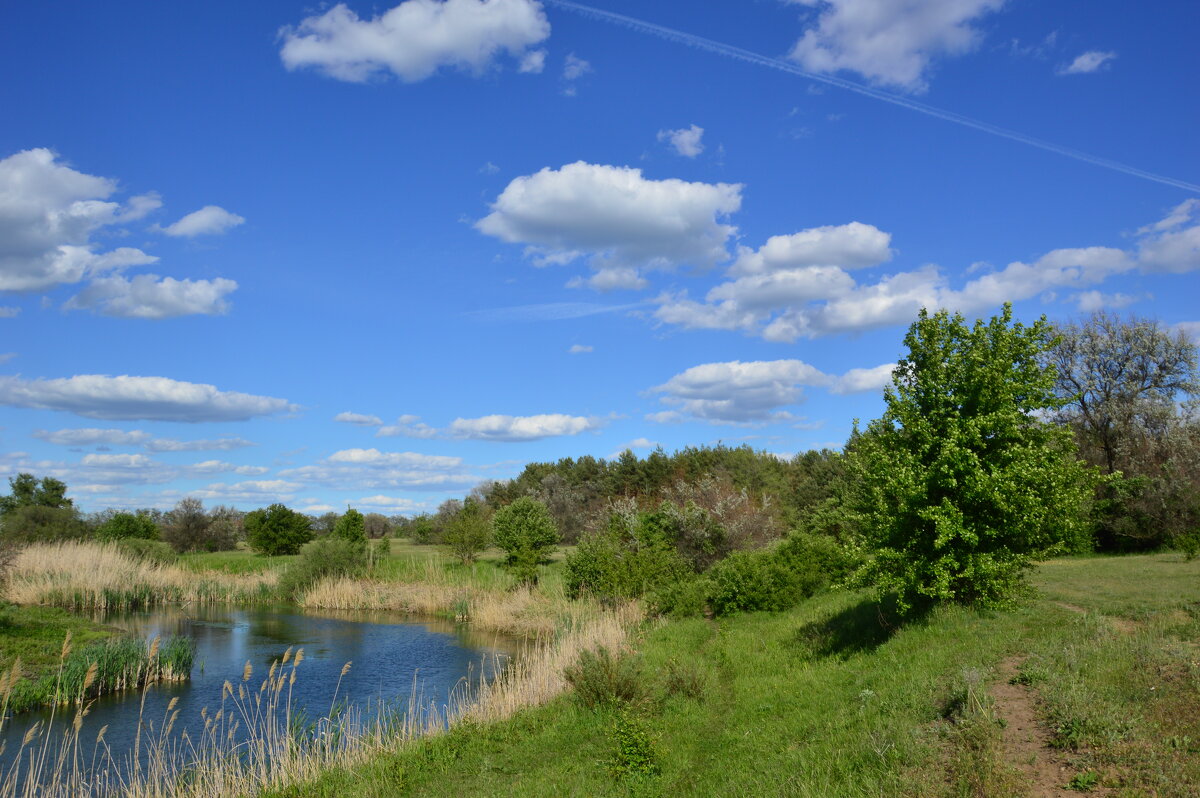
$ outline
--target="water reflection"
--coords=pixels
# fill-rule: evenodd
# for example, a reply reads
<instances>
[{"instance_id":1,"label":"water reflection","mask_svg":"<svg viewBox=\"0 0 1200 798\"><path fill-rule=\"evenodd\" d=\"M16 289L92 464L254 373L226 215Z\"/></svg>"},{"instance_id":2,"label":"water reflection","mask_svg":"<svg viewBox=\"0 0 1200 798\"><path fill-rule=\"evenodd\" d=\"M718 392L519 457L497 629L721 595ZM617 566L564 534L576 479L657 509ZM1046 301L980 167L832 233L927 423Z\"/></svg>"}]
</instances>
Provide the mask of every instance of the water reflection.
<instances>
[{"instance_id":1,"label":"water reflection","mask_svg":"<svg viewBox=\"0 0 1200 798\"><path fill-rule=\"evenodd\" d=\"M461 681L491 678L518 646L511 639L478 633L445 621L414 622L405 616L376 612L310 611L288 606L243 608L211 607L166 608L146 613L109 614L97 618L148 640L155 636L186 635L196 643L196 655L190 683L156 686L145 691L103 697L95 702L82 728L82 740L94 740L99 728L108 725L105 739L117 758L132 748L140 717L162 719L172 698L178 698L179 719L175 729L197 737L203 729L202 708L218 708L225 680L238 684L248 661L254 670L247 687L256 690L273 662L281 659L288 648L305 650L291 693L296 710L313 719L329 712L336 688L338 698L359 705L367 711L407 709L415 689L424 704L445 704ZM7 771L24 734L36 721L47 721L49 713L29 712L9 720L0 739L7 751L0 754L0 771ZM339 675L347 661L352 665L344 676Z\"/></svg>"}]
</instances>

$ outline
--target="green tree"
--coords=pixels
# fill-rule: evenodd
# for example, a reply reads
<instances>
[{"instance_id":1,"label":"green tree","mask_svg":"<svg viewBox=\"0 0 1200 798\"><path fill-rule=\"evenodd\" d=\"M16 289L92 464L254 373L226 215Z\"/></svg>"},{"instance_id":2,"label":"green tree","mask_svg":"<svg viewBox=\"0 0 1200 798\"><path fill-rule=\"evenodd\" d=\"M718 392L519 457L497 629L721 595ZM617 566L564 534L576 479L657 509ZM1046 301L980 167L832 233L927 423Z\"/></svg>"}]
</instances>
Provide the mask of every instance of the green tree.
<instances>
[{"instance_id":1,"label":"green tree","mask_svg":"<svg viewBox=\"0 0 1200 798\"><path fill-rule=\"evenodd\" d=\"M149 517L143 514L123 513L116 513L96 529L95 535L98 540L105 541L110 541L133 538L151 540L157 540L159 536L159 530L157 524Z\"/></svg>"},{"instance_id":2,"label":"green tree","mask_svg":"<svg viewBox=\"0 0 1200 798\"><path fill-rule=\"evenodd\" d=\"M339 518L332 531L331 536L345 541L349 545L361 552L365 552L367 545L364 516L357 510L351 508Z\"/></svg>"},{"instance_id":3,"label":"green tree","mask_svg":"<svg viewBox=\"0 0 1200 798\"><path fill-rule=\"evenodd\" d=\"M507 552L507 563L521 582L536 583L538 566L559 541L559 534L546 504L525 495L497 511L492 522L495 544Z\"/></svg>"},{"instance_id":4,"label":"green tree","mask_svg":"<svg viewBox=\"0 0 1200 798\"><path fill-rule=\"evenodd\" d=\"M265 509L254 510L245 516L244 526L248 543L253 549L269 556L297 554L303 545L312 539L309 517L276 502Z\"/></svg>"},{"instance_id":5,"label":"green tree","mask_svg":"<svg viewBox=\"0 0 1200 798\"><path fill-rule=\"evenodd\" d=\"M886 413L852 438L850 465L858 479L852 508L862 514L864 533L873 555L870 571L881 591L897 594L901 611L932 600L991 606L1006 602L1033 559L1061 546L1079 547L1086 538L1085 502L1090 491L1090 473L1076 460L1069 430L1040 420L1042 414L1061 405L1054 392L1054 372L1040 359L1051 342L1051 328L1044 318L1029 327L1013 322L1011 305L1006 304L1000 316L968 326L962 316L922 311L904 339L909 352L893 372L893 385L885 389Z\"/></svg>"},{"instance_id":6,"label":"green tree","mask_svg":"<svg viewBox=\"0 0 1200 798\"><path fill-rule=\"evenodd\" d=\"M491 540L491 525L483 504L473 498L467 498L455 515L447 521L443 535L443 541L465 565L474 561L480 553L486 549Z\"/></svg>"},{"instance_id":7,"label":"green tree","mask_svg":"<svg viewBox=\"0 0 1200 798\"><path fill-rule=\"evenodd\" d=\"M0 537L15 543L23 543L77 539L85 537L89 531L70 499L65 496L67 484L51 477L44 477L40 480L28 473L21 473L9 479L11 495L0 497Z\"/></svg>"},{"instance_id":8,"label":"green tree","mask_svg":"<svg viewBox=\"0 0 1200 798\"><path fill-rule=\"evenodd\" d=\"M65 497L67 487L65 483L52 477L43 477L40 481L30 473L21 473L9 479L11 495L0 497L0 516L3 516L21 507L34 506L60 509L73 508L73 501Z\"/></svg>"}]
</instances>

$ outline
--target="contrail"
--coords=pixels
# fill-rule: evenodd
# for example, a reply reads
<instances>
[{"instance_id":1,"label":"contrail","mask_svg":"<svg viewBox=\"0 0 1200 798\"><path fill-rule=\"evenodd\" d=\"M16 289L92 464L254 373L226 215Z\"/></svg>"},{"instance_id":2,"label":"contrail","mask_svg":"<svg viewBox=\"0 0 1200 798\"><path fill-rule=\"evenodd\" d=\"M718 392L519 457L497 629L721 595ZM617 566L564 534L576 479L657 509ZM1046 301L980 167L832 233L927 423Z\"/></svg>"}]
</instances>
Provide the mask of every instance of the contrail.
<instances>
[{"instance_id":1,"label":"contrail","mask_svg":"<svg viewBox=\"0 0 1200 798\"><path fill-rule=\"evenodd\" d=\"M549 4L663 39L745 62L774 69L853 92L930 116L1118 172L1200 194L1200 185L1152 173L1112 160L1096 156L916 101L909 98L845 79L804 70L795 64L695 35L616 13L597 9L567 0L543 0Z\"/></svg>"}]
</instances>

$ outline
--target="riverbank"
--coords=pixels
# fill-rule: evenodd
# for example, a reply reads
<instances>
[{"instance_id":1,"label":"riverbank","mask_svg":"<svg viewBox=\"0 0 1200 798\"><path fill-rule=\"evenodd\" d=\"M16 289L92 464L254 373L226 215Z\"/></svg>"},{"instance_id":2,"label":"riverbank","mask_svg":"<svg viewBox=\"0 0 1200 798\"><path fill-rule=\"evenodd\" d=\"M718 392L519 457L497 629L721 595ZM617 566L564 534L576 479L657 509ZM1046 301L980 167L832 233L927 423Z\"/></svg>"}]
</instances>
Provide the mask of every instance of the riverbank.
<instances>
[{"instance_id":1,"label":"riverbank","mask_svg":"<svg viewBox=\"0 0 1200 798\"><path fill-rule=\"evenodd\" d=\"M641 655L624 679L633 701L594 709L567 694L495 725L462 725L443 736L380 752L359 766L332 769L315 779L267 793L278 798L337 796L780 795L834 798L841 796L993 796L1094 794L1186 798L1200 789L1200 563L1175 554L1056 560L1035 570L1037 593L1010 612L985 613L947 606L903 625L888 619L865 593L824 593L791 611L651 624L633 644Z\"/></svg>"}]
</instances>

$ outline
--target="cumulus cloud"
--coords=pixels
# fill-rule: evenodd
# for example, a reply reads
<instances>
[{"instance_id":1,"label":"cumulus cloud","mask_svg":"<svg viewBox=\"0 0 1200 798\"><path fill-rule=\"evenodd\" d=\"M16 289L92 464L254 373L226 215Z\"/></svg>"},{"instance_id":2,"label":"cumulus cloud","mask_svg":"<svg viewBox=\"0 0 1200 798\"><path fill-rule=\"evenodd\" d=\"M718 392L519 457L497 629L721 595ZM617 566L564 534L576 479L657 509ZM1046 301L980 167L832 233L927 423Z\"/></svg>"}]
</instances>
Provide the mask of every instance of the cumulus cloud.
<instances>
[{"instance_id":1,"label":"cumulus cloud","mask_svg":"<svg viewBox=\"0 0 1200 798\"><path fill-rule=\"evenodd\" d=\"M226 451L249 447L258 446L254 442L238 437L223 437L225 438L182 441L174 439L160 438L145 442L144 446L149 452L184 452L207 451Z\"/></svg>"},{"instance_id":2,"label":"cumulus cloud","mask_svg":"<svg viewBox=\"0 0 1200 798\"><path fill-rule=\"evenodd\" d=\"M195 237L201 235L217 235L225 233L230 229L244 223L245 219L218 206L210 205L188 214L169 226L161 228L161 232L173 237Z\"/></svg>"},{"instance_id":3,"label":"cumulus cloud","mask_svg":"<svg viewBox=\"0 0 1200 798\"><path fill-rule=\"evenodd\" d=\"M702 141L704 129L692 123L688 128L669 130L660 130L657 135L657 140L661 142L668 142L677 154L693 159L703 152L704 148Z\"/></svg>"},{"instance_id":4,"label":"cumulus cloud","mask_svg":"<svg viewBox=\"0 0 1200 798\"><path fill-rule=\"evenodd\" d=\"M535 174L513 179L491 206L491 213L476 224L477 230L506 242L524 244L535 265L564 264L586 257L598 272L607 271L628 278L620 269L668 268L683 264L704 268L728 259L726 243L737 229L720 221L741 207L741 184L688 182L676 179L654 180L644 178L640 169L591 164L580 161L555 170L546 167Z\"/></svg>"},{"instance_id":5,"label":"cumulus cloud","mask_svg":"<svg viewBox=\"0 0 1200 798\"><path fill-rule=\"evenodd\" d=\"M573 53L569 53L565 58L562 76L564 80L573 81L593 71L590 62L578 57Z\"/></svg>"},{"instance_id":6,"label":"cumulus cloud","mask_svg":"<svg viewBox=\"0 0 1200 798\"><path fill-rule=\"evenodd\" d=\"M574 344L568 349L568 353L573 355L577 354L590 353L594 351L594 347L589 345Z\"/></svg>"},{"instance_id":7,"label":"cumulus cloud","mask_svg":"<svg viewBox=\"0 0 1200 798\"><path fill-rule=\"evenodd\" d=\"M65 303L64 309L94 309L106 316L155 320L191 315L220 315L228 312L229 304L224 298L238 287L235 281L223 278L208 280L177 279L150 274L142 274L130 279L120 275L95 278L88 287Z\"/></svg>"},{"instance_id":8,"label":"cumulus cloud","mask_svg":"<svg viewBox=\"0 0 1200 798\"><path fill-rule=\"evenodd\" d=\"M546 414L527 416L515 416L495 414L476 418L456 418L447 429L449 436L466 439L513 442L531 441L551 437L575 435L602 427L603 421L595 418L560 414Z\"/></svg>"},{"instance_id":9,"label":"cumulus cloud","mask_svg":"<svg viewBox=\"0 0 1200 798\"><path fill-rule=\"evenodd\" d=\"M140 445L149 441L152 437L149 433L135 430L131 431L116 429L80 428L51 431L38 429L32 433L32 437L53 444L71 446L106 445Z\"/></svg>"},{"instance_id":10,"label":"cumulus cloud","mask_svg":"<svg viewBox=\"0 0 1200 798\"><path fill-rule=\"evenodd\" d=\"M152 194L135 197L123 206L109 199L118 190L116 181L79 172L59 162L55 154L48 149L38 148L19 152L0 161L0 291L39 291L61 284L74 283L105 272L157 262L157 258L135 248L126 247L100 252L90 238L98 229L133 220L158 207L159 202Z\"/></svg>"},{"instance_id":11,"label":"cumulus cloud","mask_svg":"<svg viewBox=\"0 0 1200 798\"><path fill-rule=\"evenodd\" d=\"M1139 264L1144 271L1162 273L1182 273L1200 269L1200 200L1189 198L1174 208L1160 221L1140 228L1137 256Z\"/></svg>"},{"instance_id":12,"label":"cumulus cloud","mask_svg":"<svg viewBox=\"0 0 1200 798\"><path fill-rule=\"evenodd\" d=\"M200 475L220 473L232 473L247 476L254 476L266 474L270 468L260 466L238 465L218 460L208 460L186 466L186 470L192 475Z\"/></svg>"},{"instance_id":13,"label":"cumulus cloud","mask_svg":"<svg viewBox=\"0 0 1200 798\"><path fill-rule=\"evenodd\" d=\"M974 25L984 15L1001 7L1005 0L792 0L797 3L820 10L815 26L807 29L792 49L790 57L811 71L828 73L845 70L857 73L873 83L892 86L913 92L926 90L930 64L936 57L960 55L975 49L981 37Z\"/></svg>"},{"instance_id":14,"label":"cumulus cloud","mask_svg":"<svg viewBox=\"0 0 1200 798\"><path fill-rule=\"evenodd\" d=\"M647 416L647 420L669 423L691 418L726 424L756 424L794 420L795 416L782 408L802 402L804 387L823 387L833 393L844 394L875 390L888 382L895 363L864 369L853 369L840 376L829 375L800 360L783 359L771 361L736 361L701 364L687 369L651 391L662 395L660 400L672 409Z\"/></svg>"},{"instance_id":15,"label":"cumulus cloud","mask_svg":"<svg viewBox=\"0 0 1200 798\"><path fill-rule=\"evenodd\" d=\"M202 421L238 421L297 410L297 406L283 399L218 390L215 386L179 381L163 377L79 375L67 378L26 380L20 377L0 377L0 404L16 407L65 411L89 418L117 420Z\"/></svg>"},{"instance_id":16,"label":"cumulus cloud","mask_svg":"<svg viewBox=\"0 0 1200 798\"><path fill-rule=\"evenodd\" d=\"M527 51L521 58L518 65L518 71L522 73L527 73L536 74L541 73L544 69L547 51L543 49Z\"/></svg>"},{"instance_id":17,"label":"cumulus cloud","mask_svg":"<svg viewBox=\"0 0 1200 798\"><path fill-rule=\"evenodd\" d=\"M1200 321L1187 321L1181 322L1174 325L1176 329L1182 332L1200 345Z\"/></svg>"},{"instance_id":18,"label":"cumulus cloud","mask_svg":"<svg viewBox=\"0 0 1200 798\"><path fill-rule=\"evenodd\" d=\"M732 275L752 275L819 266L835 266L849 270L872 267L892 259L891 235L869 224L864 224L857 221L842 225L830 225L806 229L793 234L772 236L758 249L739 247L738 256L730 271Z\"/></svg>"},{"instance_id":19,"label":"cumulus cloud","mask_svg":"<svg viewBox=\"0 0 1200 798\"><path fill-rule=\"evenodd\" d=\"M251 480L232 483L212 483L202 489L188 491L187 495L220 504L240 504L263 505L290 502L304 485L299 483L281 479L279 480Z\"/></svg>"},{"instance_id":20,"label":"cumulus cloud","mask_svg":"<svg viewBox=\"0 0 1200 798\"><path fill-rule=\"evenodd\" d=\"M1128 306L1140 300L1140 296L1121 293L1106 294L1096 290L1078 293L1073 298L1080 312L1090 313L1104 309L1116 309Z\"/></svg>"},{"instance_id":21,"label":"cumulus cloud","mask_svg":"<svg viewBox=\"0 0 1200 798\"><path fill-rule=\"evenodd\" d=\"M323 14L306 18L296 26L282 29L281 59L288 70L312 67L330 77L348 82L362 82L388 72L407 82L423 81L443 66L462 69L479 74L487 69L501 52L507 52L518 60L521 71L534 72L541 59L527 51L550 36L550 26L537 0L407 0L376 17L363 19L341 2Z\"/></svg>"},{"instance_id":22,"label":"cumulus cloud","mask_svg":"<svg viewBox=\"0 0 1200 798\"><path fill-rule=\"evenodd\" d=\"M395 437L399 436L425 439L435 437L439 434L438 430L420 421L420 417L415 415L407 414L399 417L395 424L383 426L376 432L376 437Z\"/></svg>"},{"instance_id":23,"label":"cumulus cloud","mask_svg":"<svg viewBox=\"0 0 1200 798\"><path fill-rule=\"evenodd\" d=\"M380 494L360 498L356 503L357 506L391 511L396 513L417 512L425 508L424 504L408 498L388 496Z\"/></svg>"},{"instance_id":24,"label":"cumulus cloud","mask_svg":"<svg viewBox=\"0 0 1200 798\"><path fill-rule=\"evenodd\" d=\"M1065 65L1058 70L1059 75L1089 74L1107 67L1113 59L1117 58L1117 53L1110 51L1088 51L1079 55L1069 64Z\"/></svg>"},{"instance_id":25,"label":"cumulus cloud","mask_svg":"<svg viewBox=\"0 0 1200 798\"><path fill-rule=\"evenodd\" d=\"M338 414L334 417L334 421L344 423L361 426L380 426L384 423L379 416L362 414L351 412L343 412Z\"/></svg>"},{"instance_id":26,"label":"cumulus cloud","mask_svg":"<svg viewBox=\"0 0 1200 798\"><path fill-rule=\"evenodd\" d=\"M356 448L338 451L317 464L279 471L280 478L342 490L385 489L415 490L465 488L477 483L480 479L467 471L460 457L430 455L411 452L384 452L374 448L366 449Z\"/></svg>"}]
</instances>

